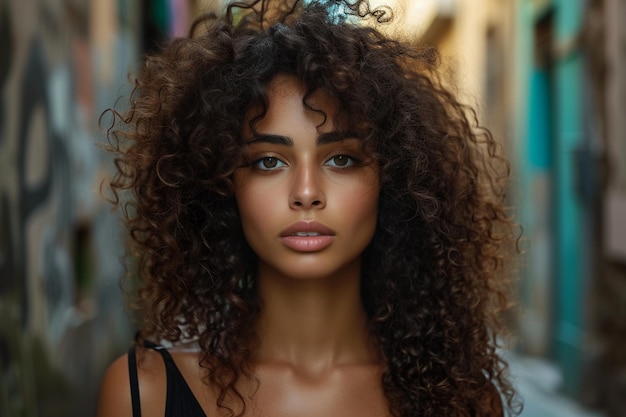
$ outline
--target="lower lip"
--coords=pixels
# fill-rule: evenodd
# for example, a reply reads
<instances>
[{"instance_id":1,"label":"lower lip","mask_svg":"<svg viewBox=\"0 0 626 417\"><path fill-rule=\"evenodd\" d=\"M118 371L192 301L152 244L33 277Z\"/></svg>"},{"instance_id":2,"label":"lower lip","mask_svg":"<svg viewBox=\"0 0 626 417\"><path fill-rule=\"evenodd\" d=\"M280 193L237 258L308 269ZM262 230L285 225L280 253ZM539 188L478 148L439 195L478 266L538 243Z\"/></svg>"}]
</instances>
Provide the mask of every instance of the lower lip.
<instances>
[{"instance_id":1,"label":"lower lip","mask_svg":"<svg viewBox=\"0 0 626 417\"><path fill-rule=\"evenodd\" d=\"M314 252L322 250L329 246L334 241L334 236L328 235L322 235L318 236L285 236L281 238L283 244L294 251L303 252Z\"/></svg>"}]
</instances>

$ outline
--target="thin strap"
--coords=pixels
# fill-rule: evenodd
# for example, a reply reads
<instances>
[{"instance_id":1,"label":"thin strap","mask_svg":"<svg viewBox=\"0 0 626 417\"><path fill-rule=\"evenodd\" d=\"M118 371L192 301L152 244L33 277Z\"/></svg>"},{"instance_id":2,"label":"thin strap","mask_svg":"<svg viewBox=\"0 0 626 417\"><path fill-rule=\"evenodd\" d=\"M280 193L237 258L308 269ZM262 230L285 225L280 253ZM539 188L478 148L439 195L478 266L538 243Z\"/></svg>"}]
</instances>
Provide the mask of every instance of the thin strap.
<instances>
[{"instance_id":1,"label":"thin strap","mask_svg":"<svg viewBox=\"0 0 626 417\"><path fill-rule=\"evenodd\" d=\"M166 371L167 388L166 401L165 416L186 416L207 417L197 399L191 390L184 377L178 368L173 358L170 353L164 346L148 341L144 341L144 347L152 349L156 351L161 355L165 365Z\"/></svg>"},{"instance_id":2,"label":"thin strap","mask_svg":"<svg viewBox=\"0 0 626 417\"><path fill-rule=\"evenodd\" d=\"M146 342L145 345L148 348L150 348L156 351L161 355L166 366L170 367L178 372L178 369L171 355L166 348L160 345L157 345L151 342Z\"/></svg>"},{"instance_id":3,"label":"thin strap","mask_svg":"<svg viewBox=\"0 0 626 417\"><path fill-rule=\"evenodd\" d=\"M141 417L140 399L139 392L138 377L137 372L136 357L135 346L134 345L129 349L128 358L128 362L130 382L132 409L133 417Z\"/></svg>"},{"instance_id":4,"label":"thin strap","mask_svg":"<svg viewBox=\"0 0 626 417\"><path fill-rule=\"evenodd\" d=\"M162 357L167 369L168 368L177 374L184 382L184 378L180 372L173 359L171 355L165 347L154 343L149 341L144 341L144 347L152 349L158 352Z\"/></svg>"}]
</instances>

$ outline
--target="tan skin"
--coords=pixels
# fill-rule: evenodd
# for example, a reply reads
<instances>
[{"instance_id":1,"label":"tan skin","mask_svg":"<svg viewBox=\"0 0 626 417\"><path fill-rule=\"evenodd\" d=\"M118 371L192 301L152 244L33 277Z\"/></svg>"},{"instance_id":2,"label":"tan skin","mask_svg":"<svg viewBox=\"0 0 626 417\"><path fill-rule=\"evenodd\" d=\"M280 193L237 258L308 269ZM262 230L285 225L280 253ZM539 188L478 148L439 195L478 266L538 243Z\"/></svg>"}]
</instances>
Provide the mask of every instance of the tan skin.
<instances>
[{"instance_id":1,"label":"tan skin","mask_svg":"<svg viewBox=\"0 0 626 417\"><path fill-rule=\"evenodd\" d=\"M301 106L305 87L293 77L279 76L269 84L269 112L256 126L257 137L245 130L248 164L237 171L234 179L236 195L246 239L259 258L257 281L263 306L257 326L260 342L253 371L258 383L243 380L239 388L246 398L246 416L299 417L335 416L384 417L390 414L380 381L382 363L367 330L367 320L359 294L361 254L371 239L375 229L379 188L377 165L362 150L357 139L344 134L333 124L335 103L322 92L315 93L308 102L329 116L324 123L323 115ZM166 395L165 367L159 354L151 350L140 350L138 370L142 416L164 416ZM103 379L97 415L101 417L132 416L127 358L123 355L110 366ZM179 347L170 350L177 365L207 416L222 415L216 404L216 392L204 383L198 350Z\"/></svg>"}]
</instances>

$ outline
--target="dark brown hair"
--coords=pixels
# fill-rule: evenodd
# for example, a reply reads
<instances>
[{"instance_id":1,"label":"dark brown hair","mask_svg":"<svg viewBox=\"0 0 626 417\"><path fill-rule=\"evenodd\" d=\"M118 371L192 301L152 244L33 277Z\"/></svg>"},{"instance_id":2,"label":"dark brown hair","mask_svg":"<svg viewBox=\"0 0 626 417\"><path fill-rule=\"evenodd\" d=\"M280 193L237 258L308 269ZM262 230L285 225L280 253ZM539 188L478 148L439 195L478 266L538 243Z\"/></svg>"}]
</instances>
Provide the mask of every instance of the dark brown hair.
<instances>
[{"instance_id":1,"label":"dark brown hair","mask_svg":"<svg viewBox=\"0 0 626 417\"><path fill-rule=\"evenodd\" d=\"M505 182L509 168L490 132L477 126L474 113L443 86L438 74L439 58L435 50L389 39L370 25L359 25L359 20L384 21L390 18L390 9L370 9L366 1L257 1L232 3L224 16L207 15L196 21L188 38L174 39L148 59L137 77L129 111L116 113L108 136L115 152L118 171L112 182L116 202L123 206L138 267L136 300L142 315L142 336L176 343L188 339L197 340L204 354L201 364L208 369L208 382L219 390L218 405L233 412L246 404L235 386L239 378L250 375L257 337L252 330L260 309L255 286L255 256L244 239L233 193L232 174L242 161L241 131L247 109L254 105L267 109L267 84L278 74L292 74L304 82L310 93L321 88L338 102L343 123L358 129L380 165L381 187L377 231L363 258L362 297L384 363L383 386L394 416L489 416L499 414L492 401L498 392L511 410L515 394L506 377L506 365L495 349L503 329L502 312L508 308L507 259L515 248L516 228L505 206ZM131 199L120 198L123 190L132 190Z\"/></svg>"}]
</instances>

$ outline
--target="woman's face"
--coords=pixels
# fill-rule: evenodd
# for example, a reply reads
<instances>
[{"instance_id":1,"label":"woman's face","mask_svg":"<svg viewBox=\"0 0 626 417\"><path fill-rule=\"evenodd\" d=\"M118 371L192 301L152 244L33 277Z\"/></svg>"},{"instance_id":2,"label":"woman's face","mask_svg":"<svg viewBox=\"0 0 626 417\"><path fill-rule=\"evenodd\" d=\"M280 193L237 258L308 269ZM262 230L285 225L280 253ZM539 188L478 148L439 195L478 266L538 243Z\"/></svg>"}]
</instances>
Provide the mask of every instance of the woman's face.
<instances>
[{"instance_id":1,"label":"woman's face","mask_svg":"<svg viewBox=\"0 0 626 417\"><path fill-rule=\"evenodd\" d=\"M336 103L322 91L315 92L307 101L312 108L322 111L327 116L303 106L304 86L293 76L277 76L270 84L268 90L269 105L266 116L256 123L254 135L247 126L243 133L247 163L236 171L234 178L235 194L246 239L258 257L258 274L277 274L285 277L304 279L331 277L340 274L359 272L361 254L372 238L376 227L379 189L378 166L368 153L361 149L361 141L335 126L334 119ZM252 108L247 116L254 117L259 109Z\"/></svg>"}]
</instances>

